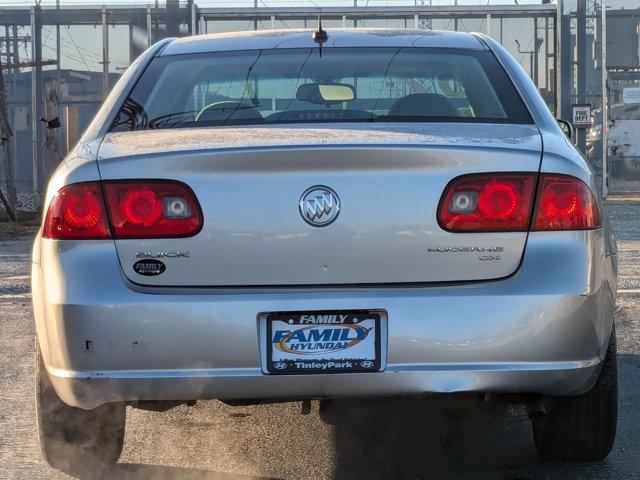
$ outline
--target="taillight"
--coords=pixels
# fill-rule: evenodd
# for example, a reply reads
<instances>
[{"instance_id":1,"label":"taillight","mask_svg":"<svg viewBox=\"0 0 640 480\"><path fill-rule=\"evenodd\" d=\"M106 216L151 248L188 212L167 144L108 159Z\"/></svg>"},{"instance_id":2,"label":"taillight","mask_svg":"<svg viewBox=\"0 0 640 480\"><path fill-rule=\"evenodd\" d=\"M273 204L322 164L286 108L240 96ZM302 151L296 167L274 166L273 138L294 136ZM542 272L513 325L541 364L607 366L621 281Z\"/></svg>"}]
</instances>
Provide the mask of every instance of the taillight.
<instances>
[{"instance_id":1,"label":"taillight","mask_svg":"<svg viewBox=\"0 0 640 480\"><path fill-rule=\"evenodd\" d=\"M542 174L540 178L535 212L531 230L576 230L595 229L601 227L601 221L596 201L589 187L579 179L568 175L552 174Z\"/></svg>"},{"instance_id":2,"label":"taillight","mask_svg":"<svg viewBox=\"0 0 640 480\"><path fill-rule=\"evenodd\" d=\"M202 214L194 194L188 186L178 182L160 180L154 181L115 181L79 183L66 186L56 193L48 209L43 229L43 236L47 238L62 239L84 239L119 238L157 238L193 236L199 232L202 226Z\"/></svg>"},{"instance_id":3,"label":"taillight","mask_svg":"<svg viewBox=\"0 0 640 480\"><path fill-rule=\"evenodd\" d=\"M110 237L105 207L100 184L96 182L85 182L66 186L59 190L53 198L46 215L42 233L45 238L64 239L102 239Z\"/></svg>"},{"instance_id":4,"label":"taillight","mask_svg":"<svg viewBox=\"0 0 640 480\"><path fill-rule=\"evenodd\" d=\"M531 173L492 173L490 174L474 174L457 177L449 183L442 196L438 210L438 221L443 229L456 232L493 231L515 231L528 230L536 179L536 175Z\"/></svg>"},{"instance_id":5,"label":"taillight","mask_svg":"<svg viewBox=\"0 0 640 480\"><path fill-rule=\"evenodd\" d=\"M438 221L443 229L454 232L506 231L547 230L576 230L595 229L602 226L596 201L589 187L579 179L568 175L543 173L539 175L532 173L489 173L465 175L454 179L447 186L442 196L438 209ZM538 185L535 197L534 192L537 180ZM534 213L530 222L532 209Z\"/></svg>"},{"instance_id":6,"label":"taillight","mask_svg":"<svg viewBox=\"0 0 640 480\"><path fill-rule=\"evenodd\" d=\"M197 234L202 226L202 215L194 194L185 184L171 181L157 181L108 181L103 183L112 228L115 238L142 238L185 237Z\"/></svg>"}]
</instances>

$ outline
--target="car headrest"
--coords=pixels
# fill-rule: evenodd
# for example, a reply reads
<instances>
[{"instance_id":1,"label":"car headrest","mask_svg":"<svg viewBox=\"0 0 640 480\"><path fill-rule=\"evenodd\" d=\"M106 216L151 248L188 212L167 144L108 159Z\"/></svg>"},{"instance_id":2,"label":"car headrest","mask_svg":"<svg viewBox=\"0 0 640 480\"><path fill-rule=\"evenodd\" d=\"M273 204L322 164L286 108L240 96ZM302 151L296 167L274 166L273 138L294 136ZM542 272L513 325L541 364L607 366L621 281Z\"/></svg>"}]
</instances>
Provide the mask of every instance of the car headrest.
<instances>
[{"instance_id":1,"label":"car headrest","mask_svg":"<svg viewBox=\"0 0 640 480\"><path fill-rule=\"evenodd\" d=\"M388 113L389 116L432 116L455 117L459 116L459 112L444 95L432 93L415 93L399 98L391 107Z\"/></svg>"}]
</instances>

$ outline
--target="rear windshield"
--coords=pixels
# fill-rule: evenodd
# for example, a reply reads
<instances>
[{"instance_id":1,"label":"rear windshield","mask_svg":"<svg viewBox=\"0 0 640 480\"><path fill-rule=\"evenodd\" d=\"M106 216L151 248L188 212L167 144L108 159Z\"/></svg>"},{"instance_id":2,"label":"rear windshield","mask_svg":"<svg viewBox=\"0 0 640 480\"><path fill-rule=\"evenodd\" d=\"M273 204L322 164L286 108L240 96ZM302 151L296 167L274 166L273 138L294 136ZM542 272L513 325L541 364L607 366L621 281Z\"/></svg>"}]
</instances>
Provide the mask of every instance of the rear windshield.
<instances>
[{"instance_id":1,"label":"rear windshield","mask_svg":"<svg viewBox=\"0 0 640 480\"><path fill-rule=\"evenodd\" d=\"M296 123L367 122L389 121L400 122L444 122L531 123L531 118L512 84L492 54L486 51L405 47L401 48L330 48L261 50L177 55L154 58L121 108L110 131Z\"/></svg>"}]
</instances>

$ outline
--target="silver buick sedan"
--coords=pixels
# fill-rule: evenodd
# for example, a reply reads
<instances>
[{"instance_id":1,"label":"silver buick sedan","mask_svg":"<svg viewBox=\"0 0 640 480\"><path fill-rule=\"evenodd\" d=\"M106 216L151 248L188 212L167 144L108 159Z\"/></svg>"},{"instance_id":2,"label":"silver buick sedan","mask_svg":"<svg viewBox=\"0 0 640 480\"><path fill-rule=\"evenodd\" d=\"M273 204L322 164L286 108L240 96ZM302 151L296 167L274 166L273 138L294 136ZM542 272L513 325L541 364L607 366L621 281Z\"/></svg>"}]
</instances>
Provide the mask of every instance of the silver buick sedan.
<instances>
[{"instance_id":1,"label":"silver buick sedan","mask_svg":"<svg viewBox=\"0 0 640 480\"><path fill-rule=\"evenodd\" d=\"M532 420L536 448L545 460L588 461L604 459L612 448L617 422L616 340L613 321L617 279L617 248L590 169L547 108L530 78L501 46L485 35L405 30L320 30L314 31L276 31L213 35L161 41L138 58L122 77L75 148L51 177L33 253L32 289L37 335L37 398L39 433L44 454L51 466L68 469L77 463L105 466L118 460L124 438L126 405L156 409L203 398L232 403L319 400L322 418L332 421L345 399L472 392L485 401L498 401Z\"/></svg>"}]
</instances>

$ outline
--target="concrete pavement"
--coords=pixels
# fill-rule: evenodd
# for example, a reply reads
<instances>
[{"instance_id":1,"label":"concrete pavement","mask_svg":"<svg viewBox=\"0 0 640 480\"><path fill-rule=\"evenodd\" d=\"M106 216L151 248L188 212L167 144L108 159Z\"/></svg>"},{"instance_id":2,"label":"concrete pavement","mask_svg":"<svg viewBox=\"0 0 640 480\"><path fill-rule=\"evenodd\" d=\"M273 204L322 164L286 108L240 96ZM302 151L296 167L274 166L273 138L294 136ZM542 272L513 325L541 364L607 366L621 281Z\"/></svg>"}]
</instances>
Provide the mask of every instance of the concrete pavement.
<instances>
[{"instance_id":1,"label":"concrete pavement","mask_svg":"<svg viewBox=\"0 0 640 480\"><path fill-rule=\"evenodd\" d=\"M618 300L616 320L618 330L620 387L620 416L619 431L613 453L601 464L559 465L545 464L536 457L529 423L504 423L490 419L468 403L468 399L436 397L409 403L392 402L384 406L365 403L352 410L343 423L333 426L322 423L315 408L307 415L301 415L301 405L297 403L243 407L230 407L215 401L198 402L194 407L181 406L163 413L129 409L124 452L119 465L106 477L116 479L245 479L254 477L292 479L493 479L516 480L541 479L640 479L640 296L625 294ZM36 436L33 397L33 353L34 331L29 294L29 238L0 242L0 479L26 479L71 478L49 468L41 457ZM621 258L621 289L640 289L640 204L613 203L608 205L616 228Z\"/></svg>"}]
</instances>

